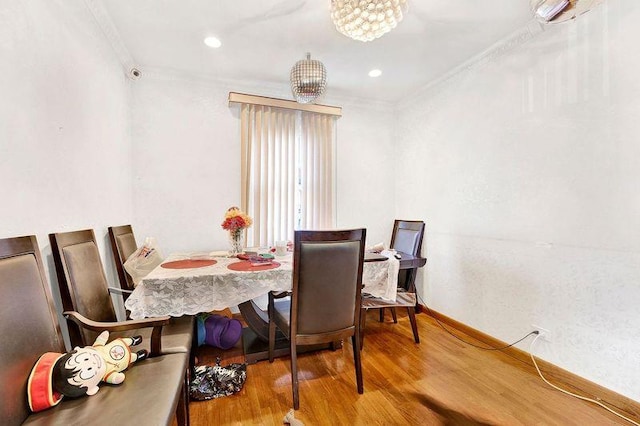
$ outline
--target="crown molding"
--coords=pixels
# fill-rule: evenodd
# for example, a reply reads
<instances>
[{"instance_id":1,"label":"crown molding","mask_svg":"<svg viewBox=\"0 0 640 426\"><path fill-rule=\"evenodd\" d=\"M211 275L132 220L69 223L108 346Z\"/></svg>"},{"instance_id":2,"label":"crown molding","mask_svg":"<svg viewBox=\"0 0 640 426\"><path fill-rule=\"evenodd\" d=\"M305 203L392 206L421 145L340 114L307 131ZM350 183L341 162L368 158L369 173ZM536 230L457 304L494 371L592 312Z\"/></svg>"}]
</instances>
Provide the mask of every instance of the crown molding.
<instances>
[{"instance_id":1,"label":"crown molding","mask_svg":"<svg viewBox=\"0 0 640 426\"><path fill-rule=\"evenodd\" d=\"M396 111L412 107L423 102L425 98L433 98L451 87L455 87L460 80L464 78L470 73L484 67L488 64L493 62L515 48L529 41L544 30L543 25L533 18L526 26L515 31L492 45L480 53L472 57L435 80L431 81L408 97L396 103L395 106Z\"/></svg>"},{"instance_id":2,"label":"crown molding","mask_svg":"<svg viewBox=\"0 0 640 426\"><path fill-rule=\"evenodd\" d=\"M260 96L293 99L289 83L278 83L253 80L246 80L222 78L200 73L196 73L188 71L157 67L145 67L141 69L144 78L148 78L160 81L180 81L186 83L218 88L228 91L251 93ZM393 103L384 101L346 96L335 92L330 86L318 102L334 104L349 108L357 108L380 111L389 111L393 109Z\"/></svg>"}]
</instances>

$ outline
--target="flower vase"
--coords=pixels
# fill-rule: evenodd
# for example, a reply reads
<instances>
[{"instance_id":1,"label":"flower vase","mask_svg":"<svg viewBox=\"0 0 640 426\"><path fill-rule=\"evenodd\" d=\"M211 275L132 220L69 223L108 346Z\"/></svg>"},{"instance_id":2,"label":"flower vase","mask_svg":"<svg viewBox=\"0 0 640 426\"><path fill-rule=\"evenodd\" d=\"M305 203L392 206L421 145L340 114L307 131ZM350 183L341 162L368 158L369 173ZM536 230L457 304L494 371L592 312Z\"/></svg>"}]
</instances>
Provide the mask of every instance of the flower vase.
<instances>
[{"instance_id":1,"label":"flower vase","mask_svg":"<svg viewBox=\"0 0 640 426\"><path fill-rule=\"evenodd\" d=\"M244 234L241 230L229 231L229 240L230 244L229 257L233 257L239 254L243 253L243 238Z\"/></svg>"}]
</instances>

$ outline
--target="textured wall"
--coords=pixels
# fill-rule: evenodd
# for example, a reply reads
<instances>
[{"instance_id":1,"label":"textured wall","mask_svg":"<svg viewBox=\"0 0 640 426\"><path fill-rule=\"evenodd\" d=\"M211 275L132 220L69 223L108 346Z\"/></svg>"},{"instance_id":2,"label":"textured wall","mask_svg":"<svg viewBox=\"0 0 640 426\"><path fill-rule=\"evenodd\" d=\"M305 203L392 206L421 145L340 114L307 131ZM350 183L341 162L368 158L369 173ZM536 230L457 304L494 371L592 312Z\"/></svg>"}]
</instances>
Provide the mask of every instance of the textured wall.
<instances>
[{"instance_id":1,"label":"textured wall","mask_svg":"<svg viewBox=\"0 0 640 426\"><path fill-rule=\"evenodd\" d=\"M337 226L341 228L363 227L367 228L367 247L382 242L389 245L393 224L395 203L394 192L394 144L392 136L393 122L390 108L364 108L360 105L347 104L343 109L343 116L338 122L337 185Z\"/></svg>"},{"instance_id":2,"label":"textured wall","mask_svg":"<svg viewBox=\"0 0 640 426\"><path fill-rule=\"evenodd\" d=\"M287 86L269 87L242 82L207 81L193 76L171 75L164 70L146 74L133 85L133 121L134 203L136 234L141 239L149 235L155 236L164 252L224 250L228 248L227 233L219 227L227 207L240 204L240 126L237 107L228 107L228 92L232 91L290 98ZM368 227L368 241L388 241L393 217L393 162L389 160L393 152L391 133L392 115L388 109L358 107L346 105L338 122L337 171L337 215L339 227ZM343 105L340 100L326 99L324 104Z\"/></svg>"},{"instance_id":3,"label":"textured wall","mask_svg":"<svg viewBox=\"0 0 640 426\"><path fill-rule=\"evenodd\" d=\"M635 41L639 39L640 5L633 1L613 0L573 22L548 28L533 37L524 32L426 91L421 96L398 107L397 211L428 220L426 252L429 264L420 278L421 295L432 308L504 341L513 341L528 333L533 323L552 331L552 343L540 343L534 351L550 362L636 400L640 400L640 329L637 325L640 285L640 198L637 191L640 123L640 85L636 76L640 65ZM518 346L528 351L527 342Z\"/></svg>"},{"instance_id":4,"label":"textured wall","mask_svg":"<svg viewBox=\"0 0 640 426\"><path fill-rule=\"evenodd\" d=\"M94 228L109 280L114 283L114 268L107 235L107 226L131 222L131 158L129 133L128 84L118 60L83 2L38 0L16 2L1 0L0 5L0 212L0 237L36 234L53 284L56 284L48 233Z\"/></svg>"},{"instance_id":5,"label":"textured wall","mask_svg":"<svg viewBox=\"0 0 640 426\"><path fill-rule=\"evenodd\" d=\"M88 228L94 228L106 266L112 266L110 247L105 244L106 226L130 222L131 218L131 158L129 133L128 86L119 62L83 2L38 0L19 2L2 0L0 4L0 118L0 237L35 234L46 255L50 253L48 233Z\"/></svg>"}]
</instances>

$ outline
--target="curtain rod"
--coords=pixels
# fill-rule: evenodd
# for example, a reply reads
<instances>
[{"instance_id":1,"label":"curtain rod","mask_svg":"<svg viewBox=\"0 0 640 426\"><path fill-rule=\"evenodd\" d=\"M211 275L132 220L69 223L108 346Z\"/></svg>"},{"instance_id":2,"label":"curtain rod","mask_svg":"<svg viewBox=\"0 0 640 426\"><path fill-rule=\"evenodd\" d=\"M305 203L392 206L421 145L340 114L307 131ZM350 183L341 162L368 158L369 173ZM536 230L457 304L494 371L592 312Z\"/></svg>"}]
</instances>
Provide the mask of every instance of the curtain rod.
<instances>
[{"instance_id":1,"label":"curtain rod","mask_svg":"<svg viewBox=\"0 0 640 426\"><path fill-rule=\"evenodd\" d=\"M297 110L304 111L313 112L341 117L342 108L333 106L310 104L301 104L294 101L282 99L261 96L245 94L233 92L229 92L228 104L235 103L251 104L274 107Z\"/></svg>"}]
</instances>

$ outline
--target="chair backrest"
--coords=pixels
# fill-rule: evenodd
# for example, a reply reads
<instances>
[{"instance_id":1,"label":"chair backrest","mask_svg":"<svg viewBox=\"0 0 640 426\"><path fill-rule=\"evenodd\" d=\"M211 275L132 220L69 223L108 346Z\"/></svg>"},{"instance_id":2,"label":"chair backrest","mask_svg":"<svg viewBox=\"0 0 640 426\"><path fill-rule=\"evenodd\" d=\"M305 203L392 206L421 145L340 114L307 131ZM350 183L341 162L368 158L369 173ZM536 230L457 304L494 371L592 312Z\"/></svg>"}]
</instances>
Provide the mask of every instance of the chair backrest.
<instances>
[{"instance_id":1,"label":"chair backrest","mask_svg":"<svg viewBox=\"0 0 640 426\"><path fill-rule=\"evenodd\" d=\"M131 225L119 226L109 227L108 229L114 260L121 288L125 290L134 290L134 285L132 277L128 274L124 268L124 264L130 255L134 253L137 248L137 244L135 238ZM123 295L123 299L126 300L129 294L125 293Z\"/></svg>"},{"instance_id":2,"label":"chair backrest","mask_svg":"<svg viewBox=\"0 0 640 426\"><path fill-rule=\"evenodd\" d=\"M366 229L339 231L295 231L294 238L293 289L292 297L291 335L315 335L353 328L358 324L361 300L362 274Z\"/></svg>"},{"instance_id":3,"label":"chair backrest","mask_svg":"<svg viewBox=\"0 0 640 426\"><path fill-rule=\"evenodd\" d=\"M422 221L395 220L391 241L391 248L401 252L415 256L419 256L421 252L425 227L425 223Z\"/></svg>"},{"instance_id":4,"label":"chair backrest","mask_svg":"<svg viewBox=\"0 0 640 426\"><path fill-rule=\"evenodd\" d=\"M27 383L30 372L39 357L46 352L65 353L65 348L52 300L50 287L45 277L40 253L35 236L0 239L0 366L0 415L1 423L9 425L22 424L30 413L27 400Z\"/></svg>"},{"instance_id":5,"label":"chair backrest","mask_svg":"<svg viewBox=\"0 0 640 426\"><path fill-rule=\"evenodd\" d=\"M117 320L109 290L93 229L69 232L49 234L61 297L64 310L73 310L93 321L99 321L112 322ZM81 330L70 320L69 325L69 333L72 346L85 346L93 343L98 333L85 329Z\"/></svg>"}]
</instances>

